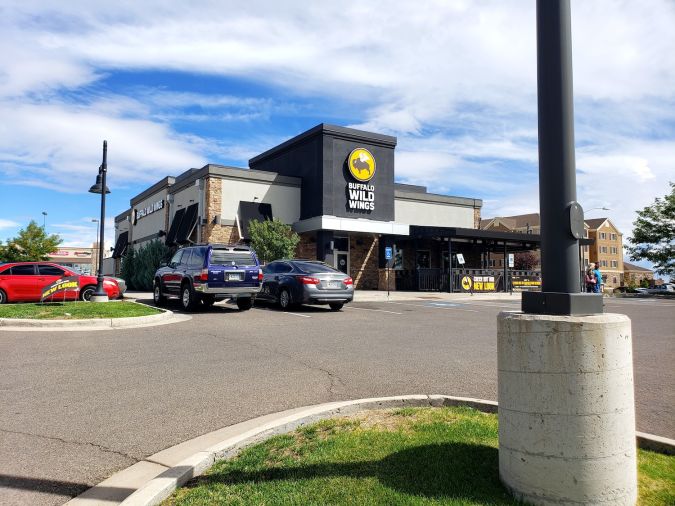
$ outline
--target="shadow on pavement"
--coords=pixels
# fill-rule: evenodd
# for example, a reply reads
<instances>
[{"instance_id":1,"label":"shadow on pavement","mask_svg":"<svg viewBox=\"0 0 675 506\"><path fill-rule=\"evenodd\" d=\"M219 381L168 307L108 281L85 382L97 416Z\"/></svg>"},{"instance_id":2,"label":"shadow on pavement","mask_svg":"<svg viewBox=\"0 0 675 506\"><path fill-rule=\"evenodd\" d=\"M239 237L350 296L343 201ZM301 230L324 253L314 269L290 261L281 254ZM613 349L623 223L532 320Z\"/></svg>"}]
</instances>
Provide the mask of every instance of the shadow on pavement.
<instances>
[{"instance_id":1,"label":"shadow on pavement","mask_svg":"<svg viewBox=\"0 0 675 506\"><path fill-rule=\"evenodd\" d=\"M42 493L46 493L69 497L74 497L82 493L92 486L88 484L48 479L35 478L22 476L0 474L0 488L23 490ZM116 499L121 501L135 491L135 489L116 487L97 487L96 492L96 497L89 498L105 500Z\"/></svg>"}]
</instances>

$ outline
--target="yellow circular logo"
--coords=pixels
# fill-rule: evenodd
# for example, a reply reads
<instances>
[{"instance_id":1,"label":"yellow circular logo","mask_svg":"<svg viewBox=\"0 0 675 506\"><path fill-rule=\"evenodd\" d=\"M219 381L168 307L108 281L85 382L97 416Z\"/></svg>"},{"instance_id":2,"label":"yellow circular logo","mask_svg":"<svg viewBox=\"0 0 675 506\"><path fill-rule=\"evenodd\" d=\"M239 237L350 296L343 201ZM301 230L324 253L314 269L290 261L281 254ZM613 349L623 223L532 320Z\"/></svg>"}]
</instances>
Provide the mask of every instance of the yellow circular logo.
<instances>
[{"instance_id":1,"label":"yellow circular logo","mask_svg":"<svg viewBox=\"0 0 675 506\"><path fill-rule=\"evenodd\" d=\"M468 276L464 276L461 281L462 287L465 290L470 290L472 286L472 279Z\"/></svg>"},{"instance_id":2,"label":"yellow circular logo","mask_svg":"<svg viewBox=\"0 0 675 506\"><path fill-rule=\"evenodd\" d=\"M348 160L348 165L351 175L358 181L363 182L367 182L374 176L376 169L376 163L372 154L366 148L356 148L350 154Z\"/></svg>"}]
</instances>

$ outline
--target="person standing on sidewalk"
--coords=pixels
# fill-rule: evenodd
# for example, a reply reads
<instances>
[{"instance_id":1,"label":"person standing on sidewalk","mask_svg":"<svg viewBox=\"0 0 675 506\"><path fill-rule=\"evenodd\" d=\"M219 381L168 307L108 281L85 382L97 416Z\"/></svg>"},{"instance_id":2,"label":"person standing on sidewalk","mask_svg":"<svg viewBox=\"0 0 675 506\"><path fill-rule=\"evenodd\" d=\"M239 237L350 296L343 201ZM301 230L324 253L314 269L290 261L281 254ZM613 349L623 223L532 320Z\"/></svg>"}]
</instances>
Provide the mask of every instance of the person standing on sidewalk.
<instances>
[{"instance_id":1,"label":"person standing on sidewalk","mask_svg":"<svg viewBox=\"0 0 675 506\"><path fill-rule=\"evenodd\" d=\"M595 264L595 270L594 268L593 273L595 276L595 280L594 293L603 293L604 283L602 276L602 274L599 267L600 267L599 262Z\"/></svg>"},{"instance_id":2,"label":"person standing on sidewalk","mask_svg":"<svg viewBox=\"0 0 675 506\"><path fill-rule=\"evenodd\" d=\"M594 263L590 263L585 273L585 280L584 278L586 291L588 293L595 293L595 287L597 283L594 272L595 265Z\"/></svg>"}]
</instances>

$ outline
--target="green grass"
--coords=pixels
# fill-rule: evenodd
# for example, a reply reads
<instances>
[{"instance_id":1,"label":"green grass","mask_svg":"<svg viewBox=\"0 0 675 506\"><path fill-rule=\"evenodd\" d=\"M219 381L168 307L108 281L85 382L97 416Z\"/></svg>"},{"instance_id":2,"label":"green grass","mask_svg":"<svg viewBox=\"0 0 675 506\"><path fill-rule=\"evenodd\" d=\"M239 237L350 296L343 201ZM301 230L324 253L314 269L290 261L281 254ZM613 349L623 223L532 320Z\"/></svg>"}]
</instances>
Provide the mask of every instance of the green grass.
<instances>
[{"instance_id":1,"label":"green grass","mask_svg":"<svg viewBox=\"0 0 675 506\"><path fill-rule=\"evenodd\" d=\"M364 505L506 505L518 504L501 485L498 476L498 447L497 417L468 408L405 408L407 409L373 411L346 418L326 420L303 428L291 434L278 436L243 451L237 458L216 463L206 474L193 480L166 501L165 506L194 505L321 505L325 504ZM675 504L675 457L639 451L640 505Z\"/></svg>"},{"instance_id":2,"label":"green grass","mask_svg":"<svg viewBox=\"0 0 675 506\"><path fill-rule=\"evenodd\" d=\"M57 319L61 320L72 319L117 318L143 316L157 314L162 311L144 305L122 301L113 301L103 303L81 302L47 303L4 304L0 306L0 318L35 319Z\"/></svg>"}]
</instances>

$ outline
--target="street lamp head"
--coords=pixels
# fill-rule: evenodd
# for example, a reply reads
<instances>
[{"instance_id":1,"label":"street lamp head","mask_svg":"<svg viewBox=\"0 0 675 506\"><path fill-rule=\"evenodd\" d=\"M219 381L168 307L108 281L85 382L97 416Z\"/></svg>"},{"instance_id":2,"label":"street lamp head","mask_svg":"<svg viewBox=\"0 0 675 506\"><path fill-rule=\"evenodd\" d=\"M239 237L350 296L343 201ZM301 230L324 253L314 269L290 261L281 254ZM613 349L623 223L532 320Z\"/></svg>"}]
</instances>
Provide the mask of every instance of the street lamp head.
<instances>
[{"instance_id":1,"label":"street lamp head","mask_svg":"<svg viewBox=\"0 0 675 506\"><path fill-rule=\"evenodd\" d=\"M48 213L44 211L42 211L42 215L45 216L47 216Z\"/></svg>"},{"instance_id":2,"label":"street lamp head","mask_svg":"<svg viewBox=\"0 0 675 506\"><path fill-rule=\"evenodd\" d=\"M102 177L100 173L96 178L96 183L90 187L89 192L92 193L97 194L101 194L102 192ZM105 191L106 195L107 194L111 193L109 189L106 184Z\"/></svg>"}]
</instances>

